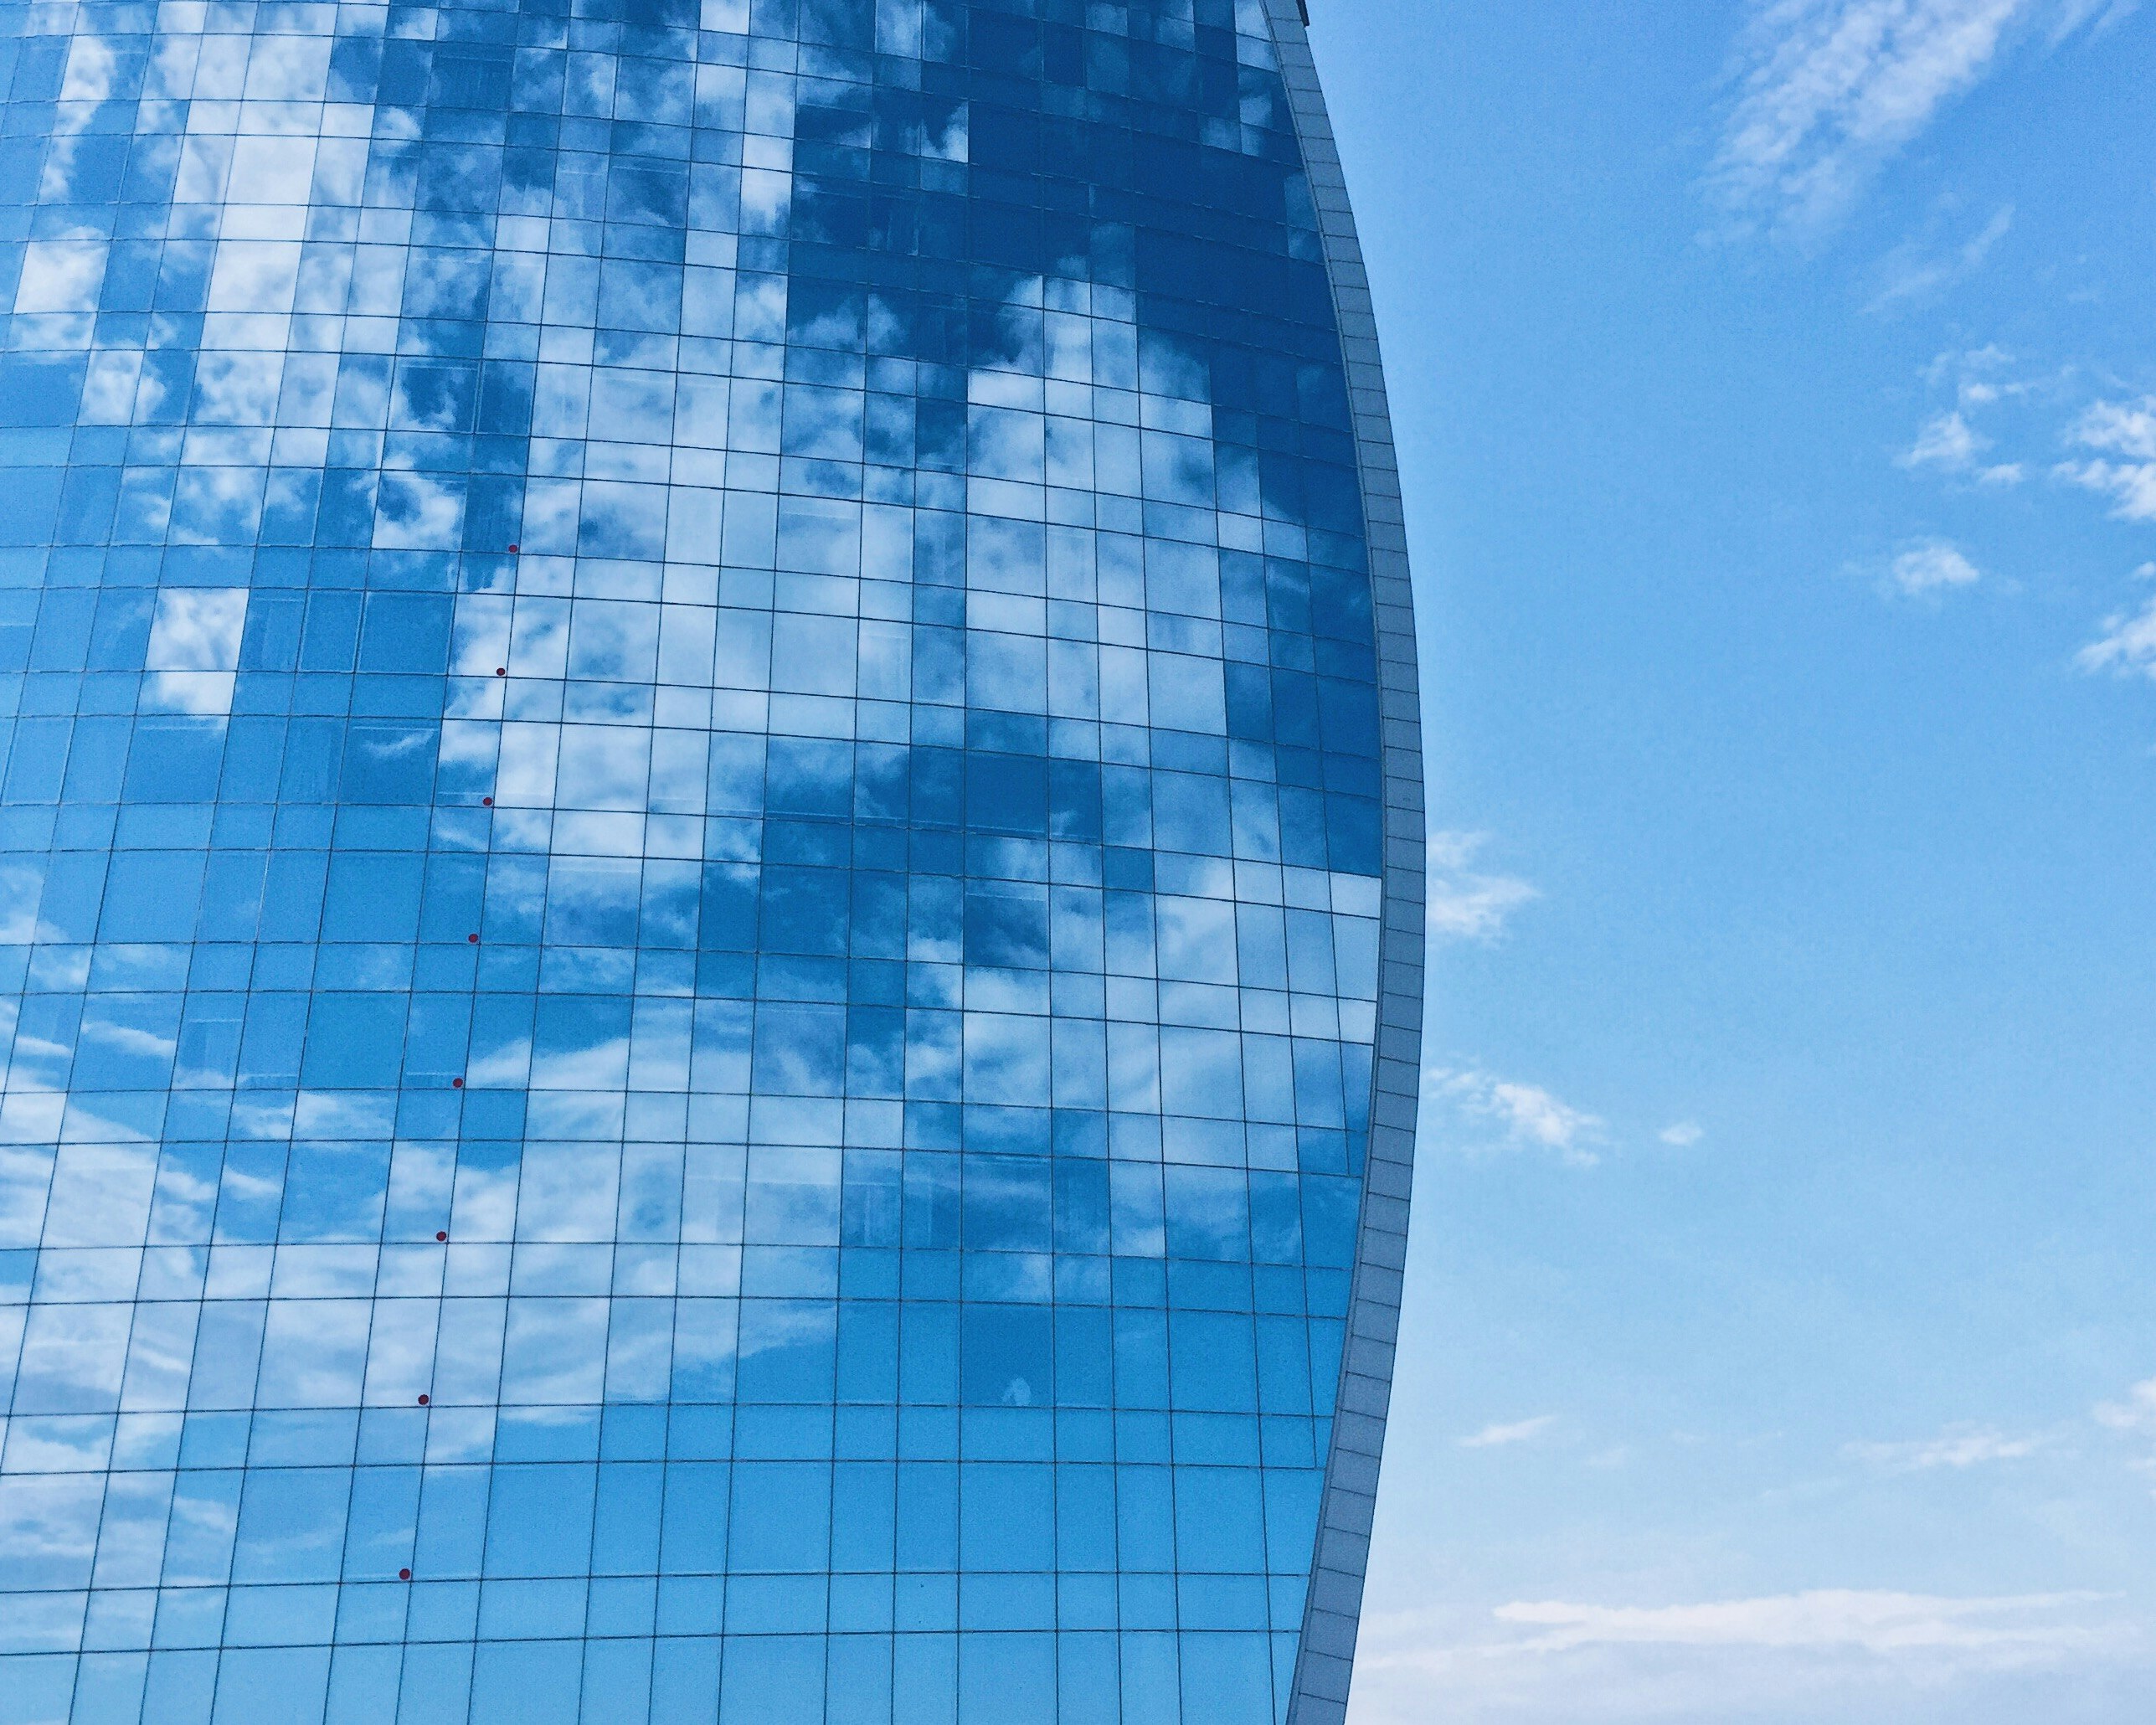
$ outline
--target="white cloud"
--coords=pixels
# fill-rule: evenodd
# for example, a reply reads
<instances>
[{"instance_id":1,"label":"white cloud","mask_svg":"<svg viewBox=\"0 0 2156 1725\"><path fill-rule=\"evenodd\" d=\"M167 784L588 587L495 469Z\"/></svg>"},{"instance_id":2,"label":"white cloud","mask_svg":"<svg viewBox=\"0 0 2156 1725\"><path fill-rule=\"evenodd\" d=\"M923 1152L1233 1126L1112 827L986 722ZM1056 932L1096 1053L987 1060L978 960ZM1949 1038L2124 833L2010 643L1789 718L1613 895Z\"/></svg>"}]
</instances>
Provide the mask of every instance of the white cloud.
<instances>
[{"instance_id":1,"label":"white cloud","mask_svg":"<svg viewBox=\"0 0 2156 1725\"><path fill-rule=\"evenodd\" d=\"M150 674L142 691L144 710L219 716L230 712L248 601L248 590L219 588L163 588L159 592L145 662Z\"/></svg>"},{"instance_id":2,"label":"white cloud","mask_svg":"<svg viewBox=\"0 0 2156 1725\"><path fill-rule=\"evenodd\" d=\"M1999 399L2002 394L2021 394L2028 386L2021 384L1999 384L1989 379L2014 362L2014 354L1994 342L1977 348L1949 349L1938 354L1925 369L1924 376L1935 385L1950 378L1956 380L1958 397L1964 405L1986 404Z\"/></svg>"},{"instance_id":3,"label":"white cloud","mask_svg":"<svg viewBox=\"0 0 2156 1725\"><path fill-rule=\"evenodd\" d=\"M2156 1437L2156 1377L2132 1385L2123 1401L2101 1403L2092 1411L2097 1423L2111 1429Z\"/></svg>"},{"instance_id":4,"label":"white cloud","mask_svg":"<svg viewBox=\"0 0 2156 1725\"><path fill-rule=\"evenodd\" d=\"M1542 1599L1479 1609L1461 1601L1366 1613L1350 1717L1361 1725L1434 1725L1438 1719L1494 1725L1563 1720L1567 1725L1667 1725L1680 1719L1725 1725L1793 1725L1795 1721L1863 1721L1865 1725L2027 1725L2031 1720L2087 1722L2138 1717L2148 1670L2146 1628L2124 1604L2088 1592L1966 1598L1861 1590L1820 1590L1716 1602L1627 1609Z\"/></svg>"},{"instance_id":5,"label":"white cloud","mask_svg":"<svg viewBox=\"0 0 2156 1725\"><path fill-rule=\"evenodd\" d=\"M2087 489L2109 494L2114 499L2112 514L2117 518L2135 522L2156 521L2156 464L2133 464L2094 460L2060 464L2055 471L2058 477Z\"/></svg>"},{"instance_id":6,"label":"white cloud","mask_svg":"<svg viewBox=\"0 0 2156 1725\"><path fill-rule=\"evenodd\" d=\"M1865 309L1874 313L1889 311L1901 306L1930 301L1948 288L1974 274L2010 229L2014 214L2013 205L2001 206L1977 233L1958 245L1938 245L1932 235L1910 239L1893 249L1881 263L1884 285Z\"/></svg>"},{"instance_id":7,"label":"white cloud","mask_svg":"<svg viewBox=\"0 0 2156 1725\"><path fill-rule=\"evenodd\" d=\"M1541 895L1530 883L1510 875L1479 872L1471 865L1489 838L1484 832L1433 832L1428 839L1427 917L1428 931L1433 937L1495 940L1513 912Z\"/></svg>"},{"instance_id":8,"label":"white cloud","mask_svg":"<svg viewBox=\"0 0 2156 1725\"><path fill-rule=\"evenodd\" d=\"M2075 661L2081 668L2092 673L2108 672L2117 676L2143 676L2156 681L2156 597L2150 597L2138 611L2116 612L2104 620L2102 636L2080 650ZM2135 573L2144 579L2156 576L2156 562L2143 564Z\"/></svg>"},{"instance_id":9,"label":"white cloud","mask_svg":"<svg viewBox=\"0 0 2156 1725\"><path fill-rule=\"evenodd\" d=\"M2051 28L2050 39L2054 45L2084 26L2092 24L2096 33L2106 30L2136 10L2141 0L2062 0Z\"/></svg>"},{"instance_id":10,"label":"white cloud","mask_svg":"<svg viewBox=\"0 0 2156 1725\"><path fill-rule=\"evenodd\" d=\"M2040 31L2054 46L2087 24L2107 23L2122 10L2115 5L2100 17L2091 0L1763 0L1740 47L1737 91L1706 181L1711 193L1741 228L1764 224L1798 239L1818 234L1844 214L1878 167L1924 131L1942 109L1993 72L2004 49L2023 31Z\"/></svg>"},{"instance_id":11,"label":"white cloud","mask_svg":"<svg viewBox=\"0 0 2156 1725\"><path fill-rule=\"evenodd\" d=\"M2104 1596L2086 1593L1959 1598L1875 1590L1824 1589L1696 1605L1610 1607L1562 1602L1521 1602L1497 1607L1497 1620L1534 1632L1519 1645L1523 1651L1551 1653L1601 1645L1799 1649L1855 1648L1881 1655L1942 1649L2015 1656L2085 1650L2101 1636L2076 1614Z\"/></svg>"},{"instance_id":12,"label":"white cloud","mask_svg":"<svg viewBox=\"0 0 2156 1725\"><path fill-rule=\"evenodd\" d=\"M1984 462L1981 459L1994 440L1973 422L1979 411L2029 394L2040 386L2027 379L1999 380L1997 373L2011 363L2012 356L1994 344L1982 348L1942 353L1924 370L1925 380L1935 389L1952 383L1956 405L1934 413L1921 427L1912 445L1895 458L1897 465L1907 470L1930 469L1944 474L1972 476L1980 486L1999 487L2019 484L2027 476L2025 465L2019 461Z\"/></svg>"},{"instance_id":13,"label":"white cloud","mask_svg":"<svg viewBox=\"0 0 2156 1725\"><path fill-rule=\"evenodd\" d=\"M2132 522L2156 522L2156 397L2143 397L2133 401L2098 401L2088 408L2068 435L2072 443L2099 453L2092 458L2061 463L2054 470L2058 477L2090 490L2108 494L2113 500L2112 516Z\"/></svg>"},{"instance_id":14,"label":"white cloud","mask_svg":"<svg viewBox=\"0 0 2156 1725\"><path fill-rule=\"evenodd\" d=\"M1977 456L1989 446L1990 440L1974 430L1958 409L1937 415L1923 425L1912 447L1896 460L1904 467L1934 466L1948 471L1962 471L1972 466Z\"/></svg>"},{"instance_id":15,"label":"white cloud","mask_svg":"<svg viewBox=\"0 0 2156 1725\"><path fill-rule=\"evenodd\" d=\"M1927 596L1974 584L1981 579L1981 573L1958 548L1942 540L1933 539L1901 553L1890 565L1888 574L1892 585L1906 596Z\"/></svg>"},{"instance_id":16,"label":"white cloud","mask_svg":"<svg viewBox=\"0 0 2156 1725\"><path fill-rule=\"evenodd\" d=\"M2023 1459L2040 1450L2048 1440L2041 1435L2011 1437L1990 1429L1966 1426L1953 1428L1936 1438L1906 1441L1853 1443L1845 1446L1845 1453L1855 1459L1896 1471L1923 1471L1939 1468L1962 1469L1992 1462Z\"/></svg>"},{"instance_id":17,"label":"white cloud","mask_svg":"<svg viewBox=\"0 0 2156 1725\"><path fill-rule=\"evenodd\" d=\"M140 711L220 717L230 713L236 682L233 672L153 672L145 678L140 695Z\"/></svg>"},{"instance_id":18,"label":"white cloud","mask_svg":"<svg viewBox=\"0 0 2156 1725\"><path fill-rule=\"evenodd\" d=\"M2087 409L2072 434L2076 440L2092 448L2122 452L2143 460L2156 460L2156 397L2144 397L2135 402L2099 401Z\"/></svg>"},{"instance_id":19,"label":"white cloud","mask_svg":"<svg viewBox=\"0 0 2156 1725\"><path fill-rule=\"evenodd\" d=\"M1495 1125L1503 1133L1500 1148L1551 1150L1571 1166L1589 1166L1600 1161L1597 1146L1605 1124L1599 1117L1570 1106L1541 1087L1497 1078L1480 1069L1426 1066L1423 1088L1423 1103L1433 1113L1446 1110L1471 1120Z\"/></svg>"},{"instance_id":20,"label":"white cloud","mask_svg":"<svg viewBox=\"0 0 2156 1725\"><path fill-rule=\"evenodd\" d=\"M1688 1148L1700 1142L1704 1135L1704 1130L1695 1122L1686 1120L1673 1124L1663 1129L1657 1135L1661 1142L1676 1148Z\"/></svg>"},{"instance_id":21,"label":"white cloud","mask_svg":"<svg viewBox=\"0 0 2156 1725\"><path fill-rule=\"evenodd\" d=\"M2133 1384L2121 1401L2099 1403L2091 1412L2097 1424L2133 1438L2156 1440L2156 1377ZM2146 1452L2129 1465L2143 1475L2156 1477L2156 1452Z\"/></svg>"},{"instance_id":22,"label":"white cloud","mask_svg":"<svg viewBox=\"0 0 2156 1725\"><path fill-rule=\"evenodd\" d=\"M249 590L239 588L165 588L159 590L146 662L152 671L230 671L238 667Z\"/></svg>"},{"instance_id":23,"label":"white cloud","mask_svg":"<svg viewBox=\"0 0 2156 1725\"><path fill-rule=\"evenodd\" d=\"M106 264L107 245L102 241L70 239L30 241L25 247L13 308L18 314L95 311Z\"/></svg>"},{"instance_id":24,"label":"white cloud","mask_svg":"<svg viewBox=\"0 0 2156 1725\"><path fill-rule=\"evenodd\" d=\"M1458 1440L1459 1447L1471 1449L1504 1447L1532 1440L1551 1428L1557 1422L1556 1415L1542 1415L1510 1424L1490 1424L1478 1432Z\"/></svg>"}]
</instances>

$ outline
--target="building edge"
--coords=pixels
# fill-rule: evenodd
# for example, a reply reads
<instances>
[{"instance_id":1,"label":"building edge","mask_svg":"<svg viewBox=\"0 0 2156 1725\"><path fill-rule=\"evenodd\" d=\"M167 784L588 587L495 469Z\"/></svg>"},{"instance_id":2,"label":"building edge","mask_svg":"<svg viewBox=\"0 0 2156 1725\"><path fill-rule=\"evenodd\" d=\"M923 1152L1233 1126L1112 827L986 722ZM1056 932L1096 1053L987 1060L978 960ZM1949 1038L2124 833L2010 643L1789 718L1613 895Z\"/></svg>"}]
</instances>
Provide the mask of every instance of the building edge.
<instances>
[{"instance_id":1,"label":"building edge","mask_svg":"<svg viewBox=\"0 0 2156 1725\"><path fill-rule=\"evenodd\" d=\"M1335 141L1308 39L1301 0L1263 0L1320 232L1350 394L1372 592L1382 746L1384 862L1378 1007L1367 1154L1350 1304L1312 1568L1287 1717L1288 1725L1343 1725L1346 1713L1398 1331L1416 1135L1424 966L1426 834L1415 626L1401 488L1371 293Z\"/></svg>"}]
</instances>

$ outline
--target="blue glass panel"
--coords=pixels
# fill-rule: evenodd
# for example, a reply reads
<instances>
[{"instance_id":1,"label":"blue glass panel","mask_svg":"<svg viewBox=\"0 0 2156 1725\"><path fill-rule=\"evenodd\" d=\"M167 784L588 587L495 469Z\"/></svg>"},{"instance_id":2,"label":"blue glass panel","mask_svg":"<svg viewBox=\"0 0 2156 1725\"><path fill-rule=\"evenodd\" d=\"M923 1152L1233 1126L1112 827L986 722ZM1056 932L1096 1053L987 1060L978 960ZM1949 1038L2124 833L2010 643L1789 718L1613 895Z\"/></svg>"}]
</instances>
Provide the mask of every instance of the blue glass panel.
<instances>
[{"instance_id":1,"label":"blue glass panel","mask_svg":"<svg viewBox=\"0 0 2156 1725\"><path fill-rule=\"evenodd\" d=\"M1314 1556L1369 1151L1384 861L1378 626L1347 358L1275 24L1260 0L1078 6L1066 0L590 0L432 5L0 4L0 1718L164 1725L689 1720L1233 1725L1285 1717Z\"/></svg>"}]
</instances>

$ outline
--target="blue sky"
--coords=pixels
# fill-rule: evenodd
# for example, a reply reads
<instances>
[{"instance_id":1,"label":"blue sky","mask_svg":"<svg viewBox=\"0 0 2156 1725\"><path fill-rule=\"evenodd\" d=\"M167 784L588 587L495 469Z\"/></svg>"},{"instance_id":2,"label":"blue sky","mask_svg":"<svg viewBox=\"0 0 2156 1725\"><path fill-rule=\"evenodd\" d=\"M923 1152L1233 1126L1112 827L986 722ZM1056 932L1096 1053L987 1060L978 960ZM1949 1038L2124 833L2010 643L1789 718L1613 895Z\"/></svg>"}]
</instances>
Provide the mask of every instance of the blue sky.
<instances>
[{"instance_id":1,"label":"blue sky","mask_svg":"<svg viewBox=\"0 0 2156 1725\"><path fill-rule=\"evenodd\" d=\"M2156 1717L2156 8L2099 0L1670 0L1618 8L1569 0L1314 0L1314 33L1379 301L1420 587L1435 892L1426 1104L1409 1302L1355 1707L1357 1725L1643 1721L2089 1725Z\"/></svg>"}]
</instances>

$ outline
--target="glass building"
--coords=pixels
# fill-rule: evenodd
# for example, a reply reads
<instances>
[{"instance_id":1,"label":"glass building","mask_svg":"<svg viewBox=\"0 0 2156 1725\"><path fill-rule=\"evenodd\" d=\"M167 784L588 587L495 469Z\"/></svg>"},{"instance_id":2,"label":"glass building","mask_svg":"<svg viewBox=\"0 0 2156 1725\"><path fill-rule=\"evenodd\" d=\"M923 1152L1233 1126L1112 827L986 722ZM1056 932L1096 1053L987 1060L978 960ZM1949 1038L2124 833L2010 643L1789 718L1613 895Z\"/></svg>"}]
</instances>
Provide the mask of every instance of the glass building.
<instances>
[{"instance_id":1,"label":"glass building","mask_svg":"<svg viewBox=\"0 0 2156 1725\"><path fill-rule=\"evenodd\" d=\"M435 4L0 0L0 1725L1317 1725L1342 1717L1388 1384L1411 1161L1421 973L1423 824L1410 600L1382 380L1354 234L1294 0L486 0Z\"/></svg>"}]
</instances>

